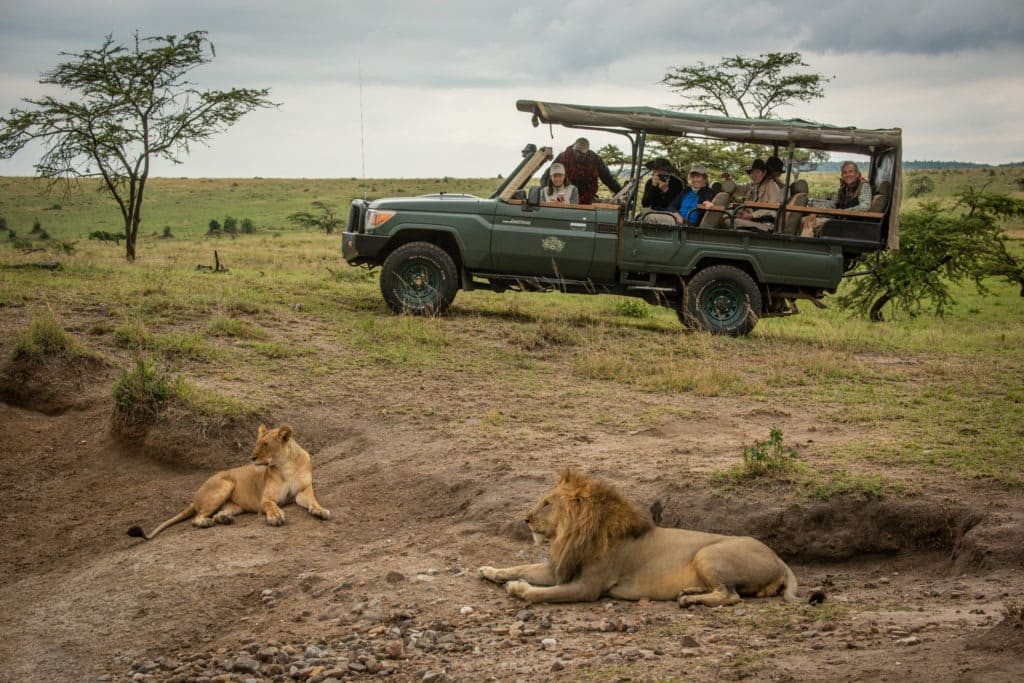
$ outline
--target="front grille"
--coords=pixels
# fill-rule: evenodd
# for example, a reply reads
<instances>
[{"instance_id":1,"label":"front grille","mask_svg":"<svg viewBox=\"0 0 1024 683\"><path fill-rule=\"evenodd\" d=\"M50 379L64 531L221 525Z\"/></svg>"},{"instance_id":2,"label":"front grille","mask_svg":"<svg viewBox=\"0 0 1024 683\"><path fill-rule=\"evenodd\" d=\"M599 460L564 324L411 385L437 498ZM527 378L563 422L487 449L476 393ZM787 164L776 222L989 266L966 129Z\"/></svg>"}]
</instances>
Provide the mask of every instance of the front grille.
<instances>
[{"instance_id":1,"label":"front grille","mask_svg":"<svg viewBox=\"0 0 1024 683\"><path fill-rule=\"evenodd\" d=\"M347 226L347 231L355 233L365 233L364 219L366 214L368 203L362 199L352 199Z\"/></svg>"}]
</instances>

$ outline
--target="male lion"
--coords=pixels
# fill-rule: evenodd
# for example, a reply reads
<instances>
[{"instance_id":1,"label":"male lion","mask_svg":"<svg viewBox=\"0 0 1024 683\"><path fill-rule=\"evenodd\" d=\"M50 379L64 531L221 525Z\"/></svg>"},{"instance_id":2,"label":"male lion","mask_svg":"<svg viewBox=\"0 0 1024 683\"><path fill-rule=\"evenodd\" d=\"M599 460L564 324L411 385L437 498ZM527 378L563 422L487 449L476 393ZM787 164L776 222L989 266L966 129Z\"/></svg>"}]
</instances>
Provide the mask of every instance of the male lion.
<instances>
[{"instance_id":1,"label":"male lion","mask_svg":"<svg viewBox=\"0 0 1024 683\"><path fill-rule=\"evenodd\" d=\"M657 527L635 504L623 498L614 488L573 469L563 469L555 487L529 512L526 520L537 544L544 540L550 541L550 560L546 563L500 568L485 566L477 570L482 578L504 584L508 593L530 602L559 602L594 601L605 595L620 599L677 600L681 608L696 604L712 606L735 604L744 596L766 597L782 593L786 601L796 601L797 581L792 571L770 548L754 538L720 535L682 529Z\"/></svg>"},{"instance_id":2,"label":"male lion","mask_svg":"<svg viewBox=\"0 0 1024 683\"><path fill-rule=\"evenodd\" d=\"M319 504L314 495L312 485L312 469L310 455L292 439L293 429L287 425L271 430L260 424L251 464L219 472L206 480L198 490L189 506L177 515L164 522L147 535L138 525L127 530L130 536L151 539L167 527L194 516L193 525L197 527L210 527L215 523L232 524L235 515L244 512L264 513L269 525L278 526L284 524L284 514L279 505L294 501L318 518L328 519L331 513Z\"/></svg>"}]
</instances>

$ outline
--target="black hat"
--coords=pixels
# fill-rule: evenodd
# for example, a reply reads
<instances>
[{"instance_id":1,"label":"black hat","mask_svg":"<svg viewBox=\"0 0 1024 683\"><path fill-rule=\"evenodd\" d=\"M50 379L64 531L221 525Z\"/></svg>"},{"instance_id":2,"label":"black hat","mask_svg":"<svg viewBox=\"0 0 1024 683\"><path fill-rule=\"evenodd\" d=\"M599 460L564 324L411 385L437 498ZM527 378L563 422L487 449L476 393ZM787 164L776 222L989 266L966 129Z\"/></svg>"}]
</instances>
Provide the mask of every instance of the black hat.
<instances>
[{"instance_id":1,"label":"black hat","mask_svg":"<svg viewBox=\"0 0 1024 683\"><path fill-rule=\"evenodd\" d=\"M648 161L644 165L646 169L653 171L660 171L667 172L671 174L678 175L678 171L669 160L663 157L659 157Z\"/></svg>"},{"instance_id":2,"label":"black hat","mask_svg":"<svg viewBox=\"0 0 1024 683\"><path fill-rule=\"evenodd\" d=\"M750 166L746 169L746 173L749 174L754 170L760 170L763 172L767 172L767 168L765 162L760 158L754 160Z\"/></svg>"},{"instance_id":3,"label":"black hat","mask_svg":"<svg viewBox=\"0 0 1024 683\"><path fill-rule=\"evenodd\" d=\"M785 167L784 164L780 158L776 156L770 156L765 163L766 168L768 172L774 173L783 171Z\"/></svg>"}]
</instances>

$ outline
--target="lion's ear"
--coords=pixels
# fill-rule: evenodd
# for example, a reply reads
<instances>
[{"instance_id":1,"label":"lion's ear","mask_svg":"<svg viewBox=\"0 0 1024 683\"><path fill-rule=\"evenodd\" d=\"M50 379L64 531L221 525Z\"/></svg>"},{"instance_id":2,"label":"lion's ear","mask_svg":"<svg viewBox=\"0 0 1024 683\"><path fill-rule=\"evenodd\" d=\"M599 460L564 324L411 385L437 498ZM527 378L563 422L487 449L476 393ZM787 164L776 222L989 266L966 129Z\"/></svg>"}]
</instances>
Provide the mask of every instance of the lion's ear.
<instances>
[{"instance_id":1,"label":"lion's ear","mask_svg":"<svg viewBox=\"0 0 1024 683\"><path fill-rule=\"evenodd\" d=\"M258 429L258 436L261 437L267 432L267 429L265 425L261 424Z\"/></svg>"},{"instance_id":2,"label":"lion's ear","mask_svg":"<svg viewBox=\"0 0 1024 683\"><path fill-rule=\"evenodd\" d=\"M278 429L278 436L279 440L283 443L287 442L291 437L293 433L292 427L288 425L284 425Z\"/></svg>"}]
</instances>

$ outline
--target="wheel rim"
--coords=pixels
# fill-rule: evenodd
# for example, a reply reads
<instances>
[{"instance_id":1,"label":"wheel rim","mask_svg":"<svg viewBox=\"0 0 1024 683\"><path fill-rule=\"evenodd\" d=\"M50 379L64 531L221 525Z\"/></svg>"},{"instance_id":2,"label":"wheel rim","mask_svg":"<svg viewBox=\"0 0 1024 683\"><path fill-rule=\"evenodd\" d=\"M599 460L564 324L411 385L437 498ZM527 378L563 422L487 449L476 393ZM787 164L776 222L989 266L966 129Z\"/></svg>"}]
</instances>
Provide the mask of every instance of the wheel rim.
<instances>
[{"instance_id":1,"label":"wheel rim","mask_svg":"<svg viewBox=\"0 0 1024 683\"><path fill-rule=\"evenodd\" d=\"M722 325L729 325L740 321L746 313L747 303L740 289L728 283L716 283L707 287L701 297L701 310L710 321Z\"/></svg>"},{"instance_id":2,"label":"wheel rim","mask_svg":"<svg viewBox=\"0 0 1024 683\"><path fill-rule=\"evenodd\" d=\"M406 307L418 309L428 307L436 303L439 290L442 284L442 276L440 272L427 264L414 262L407 264L396 273L396 292Z\"/></svg>"}]
</instances>

